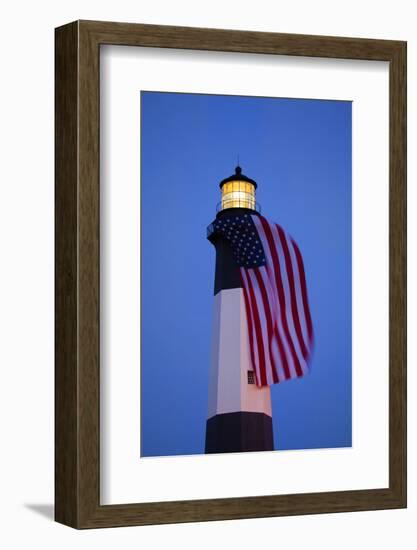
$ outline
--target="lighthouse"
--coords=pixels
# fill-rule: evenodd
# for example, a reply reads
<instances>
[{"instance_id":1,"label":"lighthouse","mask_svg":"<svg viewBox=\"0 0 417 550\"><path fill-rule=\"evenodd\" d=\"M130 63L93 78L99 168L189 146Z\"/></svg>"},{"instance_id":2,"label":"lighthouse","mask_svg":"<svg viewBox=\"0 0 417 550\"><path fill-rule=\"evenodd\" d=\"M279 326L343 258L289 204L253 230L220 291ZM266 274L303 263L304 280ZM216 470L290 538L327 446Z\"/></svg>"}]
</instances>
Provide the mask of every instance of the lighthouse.
<instances>
[{"instance_id":1,"label":"lighthouse","mask_svg":"<svg viewBox=\"0 0 417 550\"><path fill-rule=\"evenodd\" d=\"M205 448L205 453L216 453L273 450L273 432L270 387L257 385L251 357L247 314L241 273L226 232L216 230L223 222L233 225L244 217L259 216L260 209L256 201L257 182L243 174L241 167L237 166L233 175L220 181L221 200L217 206L216 220L208 227L207 238L214 245L216 253L214 285L214 299L212 329L212 343ZM242 241L242 249L252 243ZM250 239L247 233L243 233L245 239Z\"/></svg>"}]
</instances>

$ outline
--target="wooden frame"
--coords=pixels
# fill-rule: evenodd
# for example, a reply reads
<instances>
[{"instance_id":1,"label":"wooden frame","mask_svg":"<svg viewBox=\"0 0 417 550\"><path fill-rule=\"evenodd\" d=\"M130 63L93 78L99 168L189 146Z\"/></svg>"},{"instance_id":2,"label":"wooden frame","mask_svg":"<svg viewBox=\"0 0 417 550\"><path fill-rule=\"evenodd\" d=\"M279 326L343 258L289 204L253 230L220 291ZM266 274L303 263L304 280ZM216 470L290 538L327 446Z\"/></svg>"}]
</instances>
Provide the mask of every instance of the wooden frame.
<instances>
[{"instance_id":1,"label":"wooden frame","mask_svg":"<svg viewBox=\"0 0 417 550\"><path fill-rule=\"evenodd\" d=\"M406 42L393 41L251 32L103 22L77 21L56 29L56 340L56 390L55 413L56 460L55 465L56 498L55 521L77 528L90 528L273 516L398 508L406 507ZM99 363L99 51L102 44L209 50L388 61L390 83L389 262L389 488L335 492L117 505L99 505Z\"/></svg>"}]
</instances>

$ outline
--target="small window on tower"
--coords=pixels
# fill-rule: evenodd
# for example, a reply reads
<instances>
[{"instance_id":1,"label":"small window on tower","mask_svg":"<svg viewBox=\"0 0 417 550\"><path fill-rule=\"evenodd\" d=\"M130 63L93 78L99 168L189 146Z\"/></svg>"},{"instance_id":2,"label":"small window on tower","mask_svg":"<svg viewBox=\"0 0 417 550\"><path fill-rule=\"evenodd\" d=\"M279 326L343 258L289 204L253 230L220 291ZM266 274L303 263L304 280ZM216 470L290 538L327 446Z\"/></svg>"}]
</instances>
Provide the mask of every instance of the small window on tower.
<instances>
[{"instance_id":1,"label":"small window on tower","mask_svg":"<svg viewBox=\"0 0 417 550\"><path fill-rule=\"evenodd\" d=\"M254 372L253 370L249 370L248 373L248 384L255 384L255 379Z\"/></svg>"}]
</instances>

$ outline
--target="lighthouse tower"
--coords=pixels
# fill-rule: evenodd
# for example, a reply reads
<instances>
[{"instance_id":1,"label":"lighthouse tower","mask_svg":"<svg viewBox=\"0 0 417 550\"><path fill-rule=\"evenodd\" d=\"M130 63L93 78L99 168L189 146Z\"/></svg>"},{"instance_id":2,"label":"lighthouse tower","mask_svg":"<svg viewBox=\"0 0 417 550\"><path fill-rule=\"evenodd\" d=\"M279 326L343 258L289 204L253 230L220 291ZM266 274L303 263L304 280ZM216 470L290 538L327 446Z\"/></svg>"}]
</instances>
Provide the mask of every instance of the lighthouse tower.
<instances>
[{"instance_id":1,"label":"lighthouse tower","mask_svg":"<svg viewBox=\"0 0 417 550\"><path fill-rule=\"evenodd\" d=\"M250 356L248 326L240 271L228 242L223 235L215 231L212 223L208 228L208 239L216 248L216 258L214 292L214 309L212 331L212 353L209 383L208 414L206 430L205 453L216 453L273 450L273 433L270 390L269 386L257 387ZM245 214L260 215L255 195L257 186L256 182L243 174L241 167L237 166L234 174L220 182L221 200L217 207L216 221L226 216L240 216Z\"/></svg>"}]
</instances>

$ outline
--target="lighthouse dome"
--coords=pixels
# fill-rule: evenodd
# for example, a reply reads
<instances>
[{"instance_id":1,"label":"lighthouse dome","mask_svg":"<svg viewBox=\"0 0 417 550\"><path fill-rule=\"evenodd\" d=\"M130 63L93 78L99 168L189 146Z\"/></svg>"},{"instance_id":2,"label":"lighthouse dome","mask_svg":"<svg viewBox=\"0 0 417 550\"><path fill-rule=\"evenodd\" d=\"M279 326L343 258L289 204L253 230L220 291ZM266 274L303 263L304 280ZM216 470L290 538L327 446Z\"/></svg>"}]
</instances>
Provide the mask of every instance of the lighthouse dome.
<instances>
[{"instance_id":1,"label":"lighthouse dome","mask_svg":"<svg viewBox=\"0 0 417 550\"><path fill-rule=\"evenodd\" d=\"M222 180L219 185L221 189L222 188L224 184L229 183L227 182L242 181L247 182L252 184L256 190L257 186L257 185L256 181L250 178L244 174L242 172L242 168L238 165L235 169L235 173L232 175Z\"/></svg>"}]
</instances>

